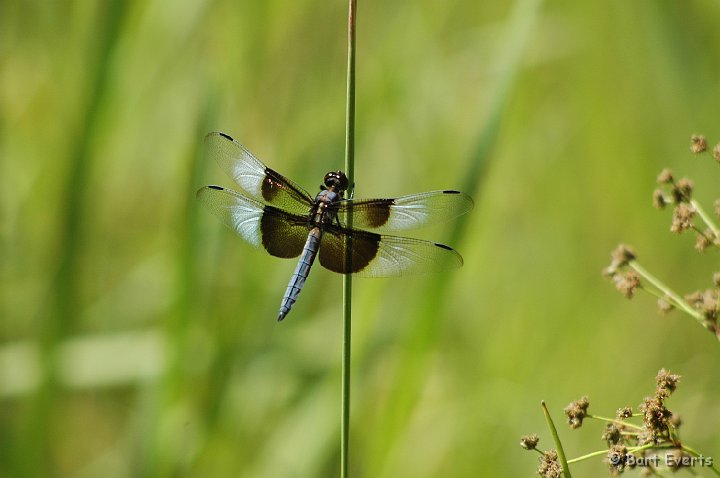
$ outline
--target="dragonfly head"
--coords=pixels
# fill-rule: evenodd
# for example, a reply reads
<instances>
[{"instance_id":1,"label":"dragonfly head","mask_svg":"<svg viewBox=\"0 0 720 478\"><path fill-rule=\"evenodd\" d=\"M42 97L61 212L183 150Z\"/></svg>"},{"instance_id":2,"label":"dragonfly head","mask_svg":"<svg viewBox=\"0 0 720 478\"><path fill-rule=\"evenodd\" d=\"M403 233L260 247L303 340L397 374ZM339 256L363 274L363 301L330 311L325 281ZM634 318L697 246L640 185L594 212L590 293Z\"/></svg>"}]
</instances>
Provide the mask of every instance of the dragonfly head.
<instances>
[{"instance_id":1,"label":"dragonfly head","mask_svg":"<svg viewBox=\"0 0 720 478\"><path fill-rule=\"evenodd\" d=\"M334 172L332 171L327 173L324 179L324 183L327 188L333 188L340 193L348 189L349 184L348 180L346 176L342 171L339 170Z\"/></svg>"}]
</instances>

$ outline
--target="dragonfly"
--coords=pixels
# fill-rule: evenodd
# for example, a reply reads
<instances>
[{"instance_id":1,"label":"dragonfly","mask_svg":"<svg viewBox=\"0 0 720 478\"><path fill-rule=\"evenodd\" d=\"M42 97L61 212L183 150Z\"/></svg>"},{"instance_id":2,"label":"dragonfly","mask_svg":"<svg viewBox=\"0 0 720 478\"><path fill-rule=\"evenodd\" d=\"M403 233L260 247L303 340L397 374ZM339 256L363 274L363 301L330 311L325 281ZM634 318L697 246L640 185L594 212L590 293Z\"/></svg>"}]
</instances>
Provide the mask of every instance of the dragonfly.
<instances>
[{"instance_id":1,"label":"dragonfly","mask_svg":"<svg viewBox=\"0 0 720 478\"><path fill-rule=\"evenodd\" d=\"M452 219L471 210L474 202L467 194L454 190L438 190L394 198L368 199L345 198L349 185L348 178L341 170L326 173L318 194L314 197L291 180L265 165L241 144L225 133L213 132L205 137L207 152L240 188L241 192L215 185L205 186L197 191L197 200L249 244L264 250L272 256L282 258L300 258L290 279L279 310L278 322L286 317L297 300L316 258L323 267L337 273L368 277L390 277L446 271L461 267L464 261L458 252L446 244L385 234L394 231L403 231Z\"/></svg>"}]
</instances>

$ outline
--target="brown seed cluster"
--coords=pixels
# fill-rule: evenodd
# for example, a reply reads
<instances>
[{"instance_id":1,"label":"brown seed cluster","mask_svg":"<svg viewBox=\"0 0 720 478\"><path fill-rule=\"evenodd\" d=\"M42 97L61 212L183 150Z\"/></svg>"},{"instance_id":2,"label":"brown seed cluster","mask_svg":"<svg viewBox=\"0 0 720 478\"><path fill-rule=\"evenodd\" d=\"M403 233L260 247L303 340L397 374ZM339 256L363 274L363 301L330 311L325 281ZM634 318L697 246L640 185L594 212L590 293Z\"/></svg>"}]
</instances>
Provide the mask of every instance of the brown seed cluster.
<instances>
[{"instance_id":1,"label":"brown seed cluster","mask_svg":"<svg viewBox=\"0 0 720 478\"><path fill-rule=\"evenodd\" d=\"M616 411L616 419L621 420L629 418L633 416L632 408L628 406L621 408Z\"/></svg>"},{"instance_id":2,"label":"brown seed cluster","mask_svg":"<svg viewBox=\"0 0 720 478\"><path fill-rule=\"evenodd\" d=\"M720 306L720 290L716 284L715 287L701 291L696 291L686 295L685 298L689 305L701 313L704 319L704 326L717 334L720 334L720 325L718 322L718 318ZM717 273L712 277L715 280Z\"/></svg>"},{"instance_id":3,"label":"brown seed cluster","mask_svg":"<svg viewBox=\"0 0 720 478\"><path fill-rule=\"evenodd\" d=\"M686 178L680 178L674 186L672 190L673 195L677 203L686 202L691 200L694 189L694 183L690 179Z\"/></svg>"},{"instance_id":4,"label":"brown seed cluster","mask_svg":"<svg viewBox=\"0 0 720 478\"><path fill-rule=\"evenodd\" d=\"M643 430L640 434L638 440L640 446L649 443L656 444L669 439L668 430L669 425L672 414L665 406L661 397L655 396L645 398L639 407L643 417Z\"/></svg>"},{"instance_id":5,"label":"brown seed cluster","mask_svg":"<svg viewBox=\"0 0 720 478\"><path fill-rule=\"evenodd\" d=\"M659 209L663 209L668 205L675 204L671 226L671 232L680 233L696 228L693 221L696 212L694 207L691 203L694 189L694 184L689 178L682 178L676 181L672 173L669 169L664 169L658 176L657 181L661 188L654 190L652 196L652 203L655 208Z\"/></svg>"},{"instance_id":6,"label":"brown seed cluster","mask_svg":"<svg viewBox=\"0 0 720 478\"><path fill-rule=\"evenodd\" d=\"M564 410L565 414L568 418L568 422L573 429L579 428L582 424L583 420L587 414L587 410L589 406L589 400L587 396L584 396L579 399L570 403Z\"/></svg>"},{"instance_id":7,"label":"brown seed cluster","mask_svg":"<svg viewBox=\"0 0 720 478\"><path fill-rule=\"evenodd\" d=\"M614 476L621 474L625 470L627 463L627 458L628 456L626 447L622 445L617 444L611 446L608 451L607 459L611 474Z\"/></svg>"},{"instance_id":8,"label":"brown seed cluster","mask_svg":"<svg viewBox=\"0 0 720 478\"><path fill-rule=\"evenodd\" d=\"M540 458L537 473L544 478L560 478L562 474L562 467L559 461L557 451L553 450L547 450Z\"/></svg>"},{"instance_id":9,"label":"brown seed cluster","mask_svg":"<svg viewBox=\"0 0 720 478\"><path fill-rule=\"evenodd\" d=\"M615 285L616 289L624 295L628 299L633 297L637 289L642 286L640 275L633 270L623 271L629 264L637 258L631 246L620 244L615 248L611 254L611 264L603 270L603 275L611 279Z\"/></svg>"},{"instance_id":10,"label":"brown seed cluster","mask_svg":"<svg viewBox=\"0 0 720 478\"><path fill-rule=\"evenodd\" d=\"M681 377L676 374L671 374L670 372L663 368L658 373L656 377L656 393L665 397L667 397L674 392L679 382Z\"/></svg>"},{"instance_id":11,"label":"brown seed cluster","mask_svg":"<svg viewBox=\"0 0 720 478\"><path fill-rule=\"evenodd\" d=\"M686 203L681 203L674 209L673 213L671 227L671 231L679 234L694 228L693 218L694 218L696 211L692 206Z\"/></svg>"},{"instance_id":12,"label":"brown seed cluster","mask_svg":"<svg viewBox=\"0 0 720 478\"><path fill-rule=\"evenodd\" d=\"M705 152L707 149L707 141L704 135L691 135L691 144L690 149L693 154L699 154Z\"/></svg>"},{"instance_id":13,"label":"brown seed cluster","mask_svg":"<svg viewBox=\"0 0 720 478\"><path fill-rule=\"evenodd\" d=\"M637 272L630 270L623 274L616 275L615 285L617 290L622 293L625 297L629 299L633 297L635 292L641 285L640 276Z\"/></svg>"},{"instance_id":14,"label":"brown seed cluster","mask_svg":"<svg viewBox=\"0 0 720 478\"><path fill-rule=\"evenodd\" d=\"M658 373L656 379L656 387L654 395L650 397L646 397L640 405L639 409L642 414L643 429L638 436L638 445L668 443L674 443L673 438L673 432L680 423L678 420L673 420L673 414L665 405L665 400L675 391L680 379L679 375L673 374L662 368Z\"/></svg>"},{"instance_id":15,"label":"brown seed cluster","mask_svg":"<svg viewBox=\"0 0 720 478\"><path fill-rule=\"evenodd\" d=\"M661 315L664 315L668 313L674 309L674 305L673 305L670 300L667 296L662 298L658 299L657 303L658 309Z\"/></svg>"},{"instance_id":16,"label":"brown seed cluster","mask_svg":"<svg viewBox=\"0 0 720 478\"><path fill-rule=\"evenodd\" d=\"M532 434L521 437L520 443L523 448L527 450L535 450L539 442L539 436L536 434Z\"/></svg>"},{"instance_id":17,"label":"brown seed cluster","mask_svg":"<svg viewBox=\"0 0 720 478\"><path fill-rule=\"evenodd\" d=\"M606 440L609 446L615 445L621 442L622 436L620 429L616 425L612 423L608 423L605 428L601 437L604 440Z\"/></svg>"},{"instance_id":18,"label":"brown seed cluster","mask_svg":"<svg viewBox=\"0 0 720 478\"><path fill-rule=\"evenodd\" d=\"M611 263L610 267L617 269L627 266L630 262L636 259L636 255L632 247L624 244L620 244L612 251L611 256Z\"/></svg>"},{"instance_id":19,"label":"brown seed cluster","mask_svg":"<svg viewBox=\"0 0 720 478\"><path fill-rule=\"evenodd\" d=\"M698 234L696 238L695 249L699 251L699 252L703 252L709 247L713 244L712 239L709 239L713 232L708 229Z\"/></svg>"}]
</instances>

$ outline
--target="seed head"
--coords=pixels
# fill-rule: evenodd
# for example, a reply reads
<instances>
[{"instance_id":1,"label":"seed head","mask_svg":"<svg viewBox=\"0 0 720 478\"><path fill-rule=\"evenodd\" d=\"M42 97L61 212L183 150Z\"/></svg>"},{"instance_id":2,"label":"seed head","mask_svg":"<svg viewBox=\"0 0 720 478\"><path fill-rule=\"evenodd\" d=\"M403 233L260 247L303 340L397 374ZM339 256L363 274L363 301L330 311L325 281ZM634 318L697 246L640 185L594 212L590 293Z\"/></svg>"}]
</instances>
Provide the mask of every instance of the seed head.
<instances>
[{"instance_id":1,"label":"seed head","mask_svg":"<svg viewBox=\"0 0 720 478\"><path fill-rule=\"evenodd\" d=\"M608 463L610 468L610 472L615 476L623 472L626 466L627 462L627 448L622 445L612 445L608 451L607 458Z\"/></svg>"},{"instance_id":2,"label":"seed head","mask_svg":"<svg viewBox=\"0 0 720 478\"><path fill-rule=\"evenodd\" d=\"M712 243L707 234L712 234L712 231L708 230L702 233L698 233L696 237L695 249L699 251L699 252L703 252L712 245Z\"/></svg>"},{"instance_id":3,"label":"seed head","mask_svg":"<svg viewBox=\"0 0 720 478\"><path fill-rule=\"evenodd\" d=\"M663 401L663 397L656 396L652 397L646 397L639 407L643 417L643 430L645 433L640 435L638 439L642 438L643 442L638 444L653 443L657 443L661 441L666 437L670 418L672 414L664 405Z\"/></svg>"},{"instance_id":4,"label":"seed head","mask_svg":"<svg viewBox=\"0 0 720 478\"><path fill-rule=\"evenodd\" d=\"M626 298L631 299L634 295L637 289L637 288L641 286L639 274L633 270L629 270L624 274L615 278L616 282L615 285L617 290L623 294Z\"/></svg>"},{"instance_id":5,"label":"seed head","mask_svg":"<svg viewBox=\"0 0 720 478\"><path fill-rule=\"evenodd\" d=\"M674 209L671 227L671 231L679 234L687 230L692 228L693 224L692 220L693 220L695 213L695 209L690 205L686 203L681 203Z\"/></svg>"},{"instance_id":6,"label":"seed head","mask_svg":"<svg viewBox=\"0 0 720 478\"><path fill-rule=\"evenodd\" d=\"M668 202L663 191L661 189L657 189L653 192L652 201L654 207L660 210L664 209Z\"/></svg>"},{"instance_id":7,"label":"seed head","mask_svg":"<svg viewBox=\"0 0 720 478\"><path fill-rule=\"evenodd\" d=\"M624 267L631 261L636 259L636 255L633 249L629 246L624 244L620 244L612 251L611 256L611 267L618 268Z\"/></svg>"},{"instance_id":8,"label":"seed head","mask_svg":"<svg viewBox=\"0 0 720 478\"><path fill-rule=\"evenodd\" d=\"M674 307L670 301L668 297L664 297L660 299L658 299L657 303L659 311L662 315L664 315L668 313L674 309Z\"/></svg>"},{"instance_id":9,"label":"seed head","mask_svg":"<svg viewBox=\"0 0 720 478\"><path fill-rule=\"evenodd\" d=\"M686 178L682 178L678 180L673 189L673 195L677 203L689 201L692 197L692 195L694 188L694 183L690 179Z\"/></svg>"},{"instance_id":10,"label":"seed head","mask_svg":"<svg viewBox=\"0 0 720 478\"><path fill-rule=\"evenodd\" d=\"M707 141L704 135L691 135L691 144L690 149L693 154L698 154L706 151L707 147Z\"/></svg>"},{"instance_id":11,"label":"seed head","mask_svg":"<svg viewBox=\"0 0 720 478\"><path fill-rule=\"evenodd\" d=\"M700 309L703 314L705 318L711 322L716 322L718 315L718 297L716 292L709 289L703 293L702 303Z\"/></svg>"},{"instance_id":12,"label":"seed head","mask_svg":"<svg viewBox=\"0 0 720 478\"><path fill-rule=\"evenodd\" d=\"M666 397L674 392L681 377L676 374L672 374L664 368L658 372L656 379L656 395Z\"/></svg>"},{"instance_id":13,"label":"seed head","mask_svg":"<svg viewBox=\"0 0 720 478\"><path fill-rule=\"evenodd\" d=\"M720 143L719 143L715 145L712 151L713 158L717 161L720 162Z\"/></svg>"},{"instance_id":14,"label":"seed head","mask_svg":"<svg viewBox=\"0 0 720 478\"><path fill-rule=\"evenodd\" d=\"M674 178L671 170L667 168L664 168L659 174L657 178L657 183L661 185L668 184L672 184L674 180Z\"/></svg>"},{"instance_id":15,"label":"seed head","mask_svg":"<svg viewBox=\"0 0 720 478\"><path fill-rule=\"evenodd\" d=\"M695 291L685 295L685 299L692 307L698 309L702 307L703 301L703 292L699 291Z\"/></svg>"},{"instance_id":16,"label":"seed head","mask_svg":"<svg viewBox=\"0 0 720 478\"><path fill-rule=\"evenodd\" d=\"M601 439L606 440L609 446L618 444L622 441L622 436L620 430L617 426L612 423L608 423L605 428L602 434Z\"/></svg>"},{"instance_id":17,"label":"seed head","mask_svg":"<svg viewBox=\"0 0 720 478\"><path fill-rule=\"evenodd\" d=\"M587 414L587 410L589 406L589 400L587 396L584 396L579 399L570 403L564 410L565 413L568 418L568 422L571 428L575 429L580 427Z\"/></svg>"},{"instance_id":18,"label":"seed head","mask_svg":"<svg viewBox=\"0 0 720 478\"><path fill-rule=\"evenodd\" d=\"M527 450L535 450L539 441L539 437L536 433L531 435L528 435L521 437L520 446Z\"/></svg>"},{"instance_id":19,"label":"seed head","mask_svg":"<svg viewBox=\"0 0 720 478\"><path fill-rule=\"evenodd\" d=\"M699 311L704 315L705 319L713 323L717 322L719 302L718 292L713 289L708 289L704 291L696 291L685 296L686 301L694 308Z\"/></svg>"},{"instance_id":20,"label":"seed head","mask_svg":"<svg viewBox=\"0 0 720 478\"><path fill-rule=\"evenodd\" d=\"M631 407L627 406L619 409L616 412L616 418L619 420L626 419L632 417L633 412Z\"/></svg>"},{"instance_id":21,"label":"seed head","mask_svg":"<svg viewBox=\"0 0 720 478\"><path fill-rule=\"evenodd\" d=\"M557 451L553 450L549 450L544 453L540 460L537 472L542 478L560 478L562 474L562 467L559 461Z\"/></svg>"}]
</instances>

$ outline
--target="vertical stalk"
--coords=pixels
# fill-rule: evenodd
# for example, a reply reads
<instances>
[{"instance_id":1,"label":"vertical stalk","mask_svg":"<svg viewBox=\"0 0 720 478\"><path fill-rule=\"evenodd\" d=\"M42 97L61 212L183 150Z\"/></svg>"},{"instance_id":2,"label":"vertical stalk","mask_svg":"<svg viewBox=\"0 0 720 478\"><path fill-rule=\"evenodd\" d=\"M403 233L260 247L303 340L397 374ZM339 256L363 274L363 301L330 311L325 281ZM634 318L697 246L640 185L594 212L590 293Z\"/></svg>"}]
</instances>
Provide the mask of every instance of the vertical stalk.
<instances>
[{"instance_id":1,"label":"vertical stalk","mask_svg":"<svg viewBox=\"0 0 720 478\"><path fill-rule=\"evenodd\" d=\"M348 471L349 431L350 407L351 326L352 280L351 274L344 274L343 279L343 338L342 361L341 433L341 478L348 478ZM348 197L352 198L354 194L354 181L355 105L355 62L356 18L357 4L356 0L349 0L348 21L348 53L347 68L346 125L345 172L349 182ZM351 256L350 252L352 245L350 239L346 244L346 271L351 269ZM349 213L347 226L352 228L352 214Z\"/></svg>"},{"instance_id":2,"label":"vertical stalk","mask_svg":"<svg viewBox=\"0 0 720 478\"><path fill-rule=\"evenodd\" d=\"M555 443L558 455L559 460L561 464L563 471L563 478L571 478L568 462L565 455L563 447L558 435L557 430L551 417L548 410L544 400L541 402L541 406Z\"/></svg>"}]
</instances>

